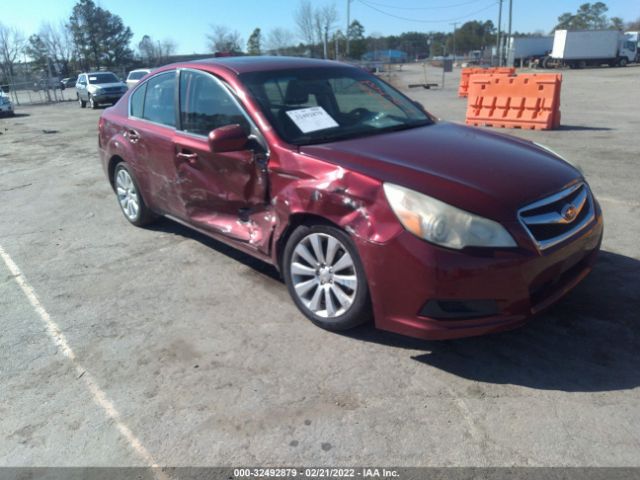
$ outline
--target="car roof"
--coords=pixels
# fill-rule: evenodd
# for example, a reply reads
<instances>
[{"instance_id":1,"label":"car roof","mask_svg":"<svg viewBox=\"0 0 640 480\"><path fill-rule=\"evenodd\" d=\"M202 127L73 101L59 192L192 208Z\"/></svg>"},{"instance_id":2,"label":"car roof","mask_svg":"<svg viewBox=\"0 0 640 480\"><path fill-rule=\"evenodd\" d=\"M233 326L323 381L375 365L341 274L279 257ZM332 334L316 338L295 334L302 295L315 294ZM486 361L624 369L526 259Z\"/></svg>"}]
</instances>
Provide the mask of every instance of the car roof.
<instances>
[{"instance_id":1,"label":"car roof","mask_svg":"<svg viewBox=\"0 0 640 480\"><path fill-rule=\"evenodd\" d=\"M138 72L149 72L152 70L149 68L138 68L140 69L135 69L130 71L129 74L131 73Z\"/></svg>"},{"instance_id":2,"label":"car roof","mask_svg":"<svg viewBox=\"0 0 640 480\"><path fill-rule=\"evenodd\" d=\"M222 57L206 59L184 63L217 66L223 66L237 74L252 72L276 70L334 66L351 67L351 65L335 61L315 59L297 57L275 56L240 56L236 57ZM173 66L178 66L181 64L176 64Z\"/></svg>"},{"instance_id":3,"label":"car roof","mask_svg":"<svg viewBox=\"0 0 640 480\"><path fill-rule=\"evenodd\" d=\"M113 74L113 72L109 71L95 71L91 72L84 72L84 74L88 75L105 74Z\"/></svg>"}]
</instances>

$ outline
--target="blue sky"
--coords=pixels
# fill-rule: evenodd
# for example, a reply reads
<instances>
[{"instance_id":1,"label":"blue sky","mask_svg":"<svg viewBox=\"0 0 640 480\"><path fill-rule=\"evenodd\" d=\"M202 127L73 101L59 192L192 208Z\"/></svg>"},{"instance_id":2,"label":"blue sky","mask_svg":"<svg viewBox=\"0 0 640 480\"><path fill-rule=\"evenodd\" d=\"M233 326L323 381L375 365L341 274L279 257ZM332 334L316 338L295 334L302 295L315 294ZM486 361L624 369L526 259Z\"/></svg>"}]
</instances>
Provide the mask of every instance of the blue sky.
<instances>
[{"instance_id":1,"label":"blue sky","mask_svg":"<svg viewBox=\"0 0 640 480\"><path fill-rule=\"evenodd\" d=\"M299 0L96 0L97 4L120 16L134 33L133 44L137 43L145 33L158 40L171 37L178 45L177 53L206 53L206 36L211 24L221 24L239 31L245 43L254 28L259 26L264 33L278 26L296 32L293 15ZM351 18L359 20L365 26L365 33L396 34L406 31L452 30L452 21L462 23L470 19L493 20L497 25L498 13L498 0L363 0L372 6L366 6L361 0L351 0ZM0 22L21 29L27 36L37 31L43 21L57 22L68 18L75 0L24 0L16 2L4 1L6 8L0 8ZM519 31L550 30L561 13L575 10L584 0L514 0L513 29ZM608 16L619 16L628 21L640 17L640 0L604 0L609 7ZM334 3L340 15L339 25L344 31L347 0L314 0L315 5ZM508 0L504 0L503 22L506 26ZM406 19L396 18L377 11L373 7Z\"/></svg>"}]
</instances>

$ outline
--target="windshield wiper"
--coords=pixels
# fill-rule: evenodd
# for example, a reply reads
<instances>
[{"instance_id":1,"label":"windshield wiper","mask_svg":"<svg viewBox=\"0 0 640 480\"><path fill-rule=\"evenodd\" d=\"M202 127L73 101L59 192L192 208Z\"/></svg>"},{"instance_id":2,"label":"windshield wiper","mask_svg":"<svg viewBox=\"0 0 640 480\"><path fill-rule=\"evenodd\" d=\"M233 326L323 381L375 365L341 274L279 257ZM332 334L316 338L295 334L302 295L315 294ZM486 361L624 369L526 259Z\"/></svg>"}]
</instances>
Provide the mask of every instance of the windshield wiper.
<instances>
[{"instance_id":1,"label":"windshield wiper","mask_svg":"<svg viewBox=\"0 0 640 480\"><path fill-rule=\"evenodd\" d=\"M422 121L408 124L403 124L387 127L377 130L377 133L386 133L404 130L426 126L434 124L430 121Z\"/></svg>"},{"instance_id":2,"label":"windshield wiper","mask_svg":"<svg viewBox=\"0 0 640 480\"><path fill-rule=\"evenodd\" d=\"M346 140L392 132L432 125L433 122L427 120L408 124L401 124L378 129L368 129L366 130L346 132L341 134L328 134L320 136L307 137L303 137L297 140L295 143L300 146L331 142L335 141Z\"/></svg>"}]
</instances>

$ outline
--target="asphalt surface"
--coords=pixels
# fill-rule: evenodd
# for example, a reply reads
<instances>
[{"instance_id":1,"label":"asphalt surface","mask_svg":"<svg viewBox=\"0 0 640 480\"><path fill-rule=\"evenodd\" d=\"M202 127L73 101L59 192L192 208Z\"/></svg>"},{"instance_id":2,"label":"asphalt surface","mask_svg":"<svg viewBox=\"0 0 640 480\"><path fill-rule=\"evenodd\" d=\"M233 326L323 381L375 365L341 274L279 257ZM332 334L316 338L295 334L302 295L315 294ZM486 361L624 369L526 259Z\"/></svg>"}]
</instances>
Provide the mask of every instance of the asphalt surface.
<instances>
[{"instance_id":1,"label":"asphalt surface","mask_svg":"<svg viewBox=\"0 0 640 480\"><path fill-rule=\"evenodd\" d=\"M640 466L640 159L640 67L564 71L561 130L550 132L508 130L512 134L543 142L581 166L605 212L603 252L592 274L562 302L521 329L498 335L444 342L418 341L380 332L367 326L345 335L328 333L314 326L297 311L274 269L172 222L163 220L148 230L130 226L120 212L98 162L96 131L99 113L73 104L18 108L18 117L0 120L0 291L0 466L221 465L574 466ZM466 102L456 97L458 73L448 74L445 90L406 90L442 119L463 121ZM422 68L413 66L394 74L393 81L402 88L421 79ZM429 69L430 80L441 81L436 69Z\"/></svg>"}]
</instances>

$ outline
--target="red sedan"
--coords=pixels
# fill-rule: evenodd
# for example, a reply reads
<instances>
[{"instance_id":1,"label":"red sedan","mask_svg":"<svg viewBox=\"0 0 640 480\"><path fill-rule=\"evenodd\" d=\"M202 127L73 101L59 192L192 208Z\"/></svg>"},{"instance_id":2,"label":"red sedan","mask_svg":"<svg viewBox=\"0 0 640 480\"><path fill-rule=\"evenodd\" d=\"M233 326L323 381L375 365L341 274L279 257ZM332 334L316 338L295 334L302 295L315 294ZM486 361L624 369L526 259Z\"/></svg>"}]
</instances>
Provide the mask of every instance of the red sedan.
<instances>
[{"instance_id":1,"label":"red sedan","mask_svg":"<svg viewBox=\"0 0 640 480\"><path fill-rule=\"evenodd\" d=\"M101 161L126 219L141 227L164 215L278 267L297 306L315 324L331 330L346 330L373 318L378 328L427 339L456 338L513 328L560 298L590 272L604 232L601 210L582 174L552 151L525 140L436 120L418 104L362 69L334 62L282 57L235 57L169 65L148 75L113 107L104 111L98 124Z\"/></svg>"}]
</instances>

